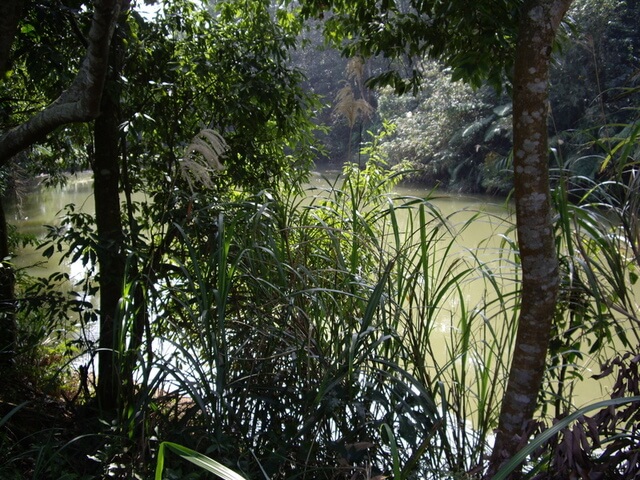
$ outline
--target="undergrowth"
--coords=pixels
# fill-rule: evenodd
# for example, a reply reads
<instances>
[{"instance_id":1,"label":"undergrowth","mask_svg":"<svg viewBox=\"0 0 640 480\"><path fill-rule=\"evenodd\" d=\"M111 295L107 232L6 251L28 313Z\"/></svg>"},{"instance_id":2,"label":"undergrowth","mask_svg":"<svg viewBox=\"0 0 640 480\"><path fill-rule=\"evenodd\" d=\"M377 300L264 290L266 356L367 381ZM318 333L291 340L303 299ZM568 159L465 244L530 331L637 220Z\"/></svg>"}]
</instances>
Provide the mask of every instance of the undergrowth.
<instances>
[{"instance_id":1,"label":"undergrowth","mask_svg":"<svg viewBox=\"0 0 640 480\"><path fill-rule=\"evenodd\" d=\"M106 416L94 408L90 362L95 350L90 342L76 386L61 396L59 415L51 428L20 431L15 421L33 406L4 404L0 472L4 478L152 478L160 452L163 478L205 478L201 462L213 469L225 466L247 478L476 478L482 475L496 423L515 336L515 325L519 307L519 261L510 218L480 211L443 214L429 192L425 197L400 197L391 193L401 175L387 170L375 144L364 150L365 165L346 165L341 175L301 195L294 181L251 195L197 197L194 190L179 192L175 205L185 205L187 213L150 227L145 234L150 246L129 253L127 283L123 286L121 356L122 379L133 368L134 385L124 385L118 415ZM563 283L539 420L568 418L575 409L574 385L585 377L585 360L607 362L613 337L631 350L637 345L635 301L628 284L635 281L637 243L627 241L635 218L622 209L605 212L592 201L573 206L564 201L566 183L557 182L558 249L563 269ZM632 413L581 419L572 430L556 431L584 442L592 438L575 432L606 421L614 434L634 432ZM565 442L546 436L530 451L570 473ZM490 222L496 230L471 248L462 246L459 239L476 222ZM593 439L593 448L603 445L612 462L634 461L616 454L636 444ZM53 294L26 312L25 321L66 303ZM59 341L64 366L72 365L81 342ZM74 304L79 324L94 318L86 302ZM611 364L634 380L636 370L621 360ZM550 472L539 463L530 473L542 478ZM166 447L190 462L179 462L175 455L164 460ZM638 393L627 384L620 396ZM49 333L35 341L40 349ZM611 220L613 212L622 215L617 223ZM594 450L583 449L582 460Z\"/></svg>"}]
</instances>

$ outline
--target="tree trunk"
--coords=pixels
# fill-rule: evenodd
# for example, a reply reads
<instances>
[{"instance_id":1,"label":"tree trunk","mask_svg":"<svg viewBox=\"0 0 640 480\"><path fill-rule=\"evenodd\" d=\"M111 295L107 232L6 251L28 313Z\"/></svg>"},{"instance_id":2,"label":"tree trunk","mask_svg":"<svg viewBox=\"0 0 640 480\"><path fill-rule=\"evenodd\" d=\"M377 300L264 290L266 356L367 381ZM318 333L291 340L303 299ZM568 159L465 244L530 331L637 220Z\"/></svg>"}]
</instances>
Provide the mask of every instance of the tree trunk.
<instances>
[{"instance_id":1,"label":"tree trunk","mask_svg":"<svg viewBox=\"0 0 640 480\"><path fill-rule=\"evenodd\" d=\"M119 148L120 142L119 127L119 97L117 81L118 71L116 59L113 64L101 106L101 114L94 122L95 154L93 168L94 175L95 215L98 240L98 255L100 298L100 334L99 341L97 394L100 406L103 410L114 410L117 406L122 384L118 367L124 353L124 342L121 338L122 332L121 318L119 314L119 305L123 289L125 270L124 247L124 236L120 210L119 189ZM113 59L119 56L117 41L114 40Z\"/></svg>"},{"instance_id":2,"label":"tree trunk","mask_svg":"<svg viewBox=\"0 0 640 480\"><path fill-rule=\"evenodd\" d=\"M8 237L8 232L5 213L0 199L0 372L1 378L6 378L5 374L7 373L13 363L15 355L15 346L17 331L17 327L15 315L16 308L14 286L14 271L10 264L5 263L5 259L9 256Z\"/></svg>"},{"instance_id":3,"label":"tree trunk","mask_svg":"<svg viewBox=\"0 0 640 480\"><path fill-rule=\"evenodd\" d=\"M522 298L516 342L506 391L503 399L496 439L489 470L489 477L493 475L505 461L513 456L528 440L528 430L536 408L537 398L544 375L548 345L560 282L553 229L549 183L548 124L548 83L551 52L557 30L564 15L571 4L571 0L528 0L522 7L514 73L514 110L513 115L514 181L518 240L522 269Z\"/></svg>"},{"instance_id":4,"label":"tree trunk","mask_svg":"<svg viewBox=\"0 0 640 480\"><path fill-rule=\"evenodd\" d=\"M5 261L9 255L8 238L8 231L5 213L0 198L0 376L5 379L7 371L13 363L15 355L15 345L17 333L17 327L15 313L15 281L13 268ZM15 37L18 25L23 13L25 0L3 0L0 4L0 82L10 67L9 56Z\"/></svg>"},{"instance_id":5,"label":"tree trunk","mask_svg":"<svg viewBox=\"0 0 640 480\"><path fill-rule=\"evenodd\" d=\"M8 231L5 213L0 198L0 375L4 378L8 368L12 365L15 353L14 351L17 332L15 313L15 294L14 289L15 281L13 268L5 261L9 255L8 238ZM21 19L25 0L3 0L0 5L0 80L10 68L9 56L15 37L18 24Z\"/></svg>"},{"instance_id":6,"label":"tree trunk","mask_svg":"<svg viewBox=\"0 0 640 480\"><path fill-rule=\"evenodd\" d=\"M10 69L10 64L9 59L11 48L13 44L18 24L22 16L24 8L25 0L3 0L0 4L0 78L4 77L5 73Z\"/></svg>"}]
</instances>

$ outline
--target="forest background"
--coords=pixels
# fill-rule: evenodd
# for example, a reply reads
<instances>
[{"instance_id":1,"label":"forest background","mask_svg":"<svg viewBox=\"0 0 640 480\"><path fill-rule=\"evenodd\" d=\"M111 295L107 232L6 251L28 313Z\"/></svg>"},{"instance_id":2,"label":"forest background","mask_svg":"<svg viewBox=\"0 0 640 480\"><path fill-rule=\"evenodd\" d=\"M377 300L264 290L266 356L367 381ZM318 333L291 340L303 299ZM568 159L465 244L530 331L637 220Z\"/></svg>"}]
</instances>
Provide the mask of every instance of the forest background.
<instances>
[{"instance_id":1,"label":"forest background","mask_svg":"<svg viewBox=\"0 0 640 480\"><path fill-rule=\"evenodd\" d=\"M16 195L36 177L51 185L62 183L70 172L91 169L95 177L96 217L80 213L71 205L45 239L25 238L3 227L3 366L8 387L2 397L2 474L7 478L149 477L170 444L188 460L203 452L251 478L459 478L483 476L499 415L520 307L520 261L515 239L507 234L493 262L453 257L459 230L429 202L428 190L437 187L457 192L509 195L512 190L512 111L510 84L482 83L444 63L420 57L346 57L324 43L322 11L305 24L293 8L262 2L219 2L206 8L179 1L164 3L163 14L152 21L126 9L115 27L98 119L61 125L51 135L3 161L2 184L5 195ZM561 281L535 421L527 426L521 459L530 477L549 478L597 474L627 477L638 471L637 412L631 403L637 394L637 307L633 293L638 264L637 189L638 5L636 1L575 1L555 45L550 94L550 163L556 245ZM2 65L2 132L9 132L67 91L92 36L84 36L92 13L82 2L29 3L19 22L8 65ZM71 286L64 269L42 280L11 270L11 257L23 242L37 243L47 257L57 252L86 266L86 278ZM572 394L585 356L604 364L603 372L617 377L606 401L590 407L596 414L576 417ZM342 170L340 183L327 182L326 191L303 204L300 193L311 168ZM425 198L390 200L389 194L400 179L425 185ZM446 362L437 356L432 333L444 314L451 325ZM476 276L485 281L485 303L469 304L461 286ZM164 472L168 478L197 478L205 473L178 461ZM98 324L99 338L80 335ZM412 211L406 226L397 221L403 211ZM133 200L143 190L150 201ZM452 74L471 83L451 82Z\"/></svg>"}]
</instances>

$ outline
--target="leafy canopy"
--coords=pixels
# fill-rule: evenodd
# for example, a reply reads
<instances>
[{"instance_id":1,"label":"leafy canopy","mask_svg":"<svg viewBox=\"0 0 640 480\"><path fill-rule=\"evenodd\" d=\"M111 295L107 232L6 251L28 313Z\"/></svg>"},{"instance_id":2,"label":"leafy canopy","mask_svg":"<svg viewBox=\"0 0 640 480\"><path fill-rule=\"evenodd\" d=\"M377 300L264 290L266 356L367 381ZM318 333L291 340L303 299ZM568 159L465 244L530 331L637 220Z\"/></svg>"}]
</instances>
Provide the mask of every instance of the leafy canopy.
<instances>
[{"instance_id":1,"label":"leafy canopy","mask_svg":"<svg viewBox=\"0 0 640 480\"><path fill-rule=\"evenodd\" d=\"M299 26L288 10L271 11L270 2L263 0L250 2L230 0L208 6L203 2L176 0L164 5L164 14L153 23L129 22L131 40L124 74L126 78L124 108L125 126L130 154L142 158L131 168L141 170L137 177L158 177L158 172L174 172L187 141L204 128L216 130L229 146L222 161L226 172L219 180L247 190L263 188L294 168L307 169L311 163L312 124L310 116L317 101L302 88L303 73L291 66L289 48L293 46ZM162 189L165 182L163 175L157 179Z\"/></svg>"},{"instance_id":2,"label":"leafy canopy","mask_svg":"<svg viewBox=\"0 0 640 480\"><path fill-rule=\"evenodd\" d=\"M305 16L317 16L325 18L325 34L333 43L340 45L345 55L384 56L389 60L389 70L370 79L369 86L390 85L399 93L418 88L421 78L420 60L424 58L440 59L451 69L452 79L466 81L476 88L486 81L500 89L508 79L513 64L518 14L522 0L482 0L470 2L466 0L384 0L376 3L365 0L339 0L328 2L324 0L303 1L302 11Z\"/></svg>"}]
</instances>

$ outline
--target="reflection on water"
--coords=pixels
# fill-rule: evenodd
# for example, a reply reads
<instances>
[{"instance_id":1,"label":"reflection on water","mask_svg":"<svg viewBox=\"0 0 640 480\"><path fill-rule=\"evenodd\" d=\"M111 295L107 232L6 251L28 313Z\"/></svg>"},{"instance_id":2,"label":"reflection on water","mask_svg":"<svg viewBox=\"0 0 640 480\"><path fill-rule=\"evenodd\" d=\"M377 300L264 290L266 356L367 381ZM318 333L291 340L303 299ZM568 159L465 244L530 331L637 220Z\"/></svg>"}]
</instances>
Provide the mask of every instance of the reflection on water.
<instances>
[{"instance_id":1,"label":"reflection on water","mask_svg":"<svg viewBox=\"0 0 640 480\"><path fill-rule=\"evenodd\" d=\"M28 193L21 195L20 200L10 200L5 208L8 223L14 225L20 233L40 239L44 238L47 232L45 225L58 226L66 205L75 204L75 211L93 214L95 210L94 206L92 174L85 172L70 177L66 185L61 187L46 187L37 185L29 189ZM55 271L59 271L60 254L56 254L50 260L43 257L40 251L31 246L16 251L16 257L12 260L17 268L27 268L31 274L38 276L47 276ZM74 264L67 263L66 267L71 278L81 278L84 268L79 261Z\"/></svg>"},{"instance_id":2,"label":"reflection on water","mask_svg":"<svg viewBox=\"0 0 640 480\"><path fill-rule=\"evenodd\" d=\"M85 172L71 176L65 186L52 188L42 187L33 187L18 203L10 200L5 207L8 222L16 227L21 233L42 239L46 233L45 225L58 225L67 205L74 204L76 212L81 212L93 215L95 211L91 173ZM459 244L473 249L489 238L496 238L510 227L508 209L503 201L494 197L453 195L439 193L429 199L439 210L443 216L448 217L454 226L463 224L479 212L488 213L475 220L460 234ZM38 250L28 247L18 251L14 261L18 268L28 267L33 274L44 276L58 270L59 257L46 262ZM411 187L400 187L395 190L398 197L410 197L423 198L430 195L430 190ZM311 195L317 194L318 189L328 189L331 183L324 176L317 174L311 176L309 186ZM72 274L85 269L81 265L68 265Z\"/></svg>"},{"instance_id":3,"label":"reflection on water","mask_svg":"<svg viewBox=\"0 0 640 480\"><path fill-rule=\"evenodd\" d=\"M56 217L61 213L65 206L72 203L76 205L76 210L92 214L94 210L92 176L88 173L82 173L69 178L66 186L58 187L46 187L37 185L29 189L28 193L21 195L19 200L10 200L6 206L7 220L17 226L22 233L38 235L43 232L42 225L47 224L54 224Z\"/></svg>"}]
</instances>

